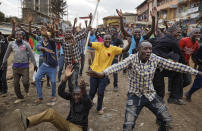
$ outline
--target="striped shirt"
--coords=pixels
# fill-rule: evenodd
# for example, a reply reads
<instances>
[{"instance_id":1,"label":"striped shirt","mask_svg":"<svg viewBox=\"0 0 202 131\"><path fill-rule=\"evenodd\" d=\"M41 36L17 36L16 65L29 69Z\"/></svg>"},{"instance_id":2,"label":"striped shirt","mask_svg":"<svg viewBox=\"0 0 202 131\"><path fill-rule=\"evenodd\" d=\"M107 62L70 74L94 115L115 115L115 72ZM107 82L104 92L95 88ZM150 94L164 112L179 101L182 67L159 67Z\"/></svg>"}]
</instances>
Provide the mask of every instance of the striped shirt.
<instances>
[{"instance_id":1,"label":"striped shirt","mask_svg":"<svg viewBox=\"0 0 202 131\"><path fill-rule=\"evenodd\" d=\"M175 71L187 73L188 72L192 74L197 75L198 73L198 71L190 67L179 63L173 62L158 56L152 53L149 59L146 63L141 63L138 57L138 53L137 53L128 57L121 62L118 63L111 66L104 70L105 75L107 75L117 72L126 68L129 67L129 71L128 75L129 79L129 87L128 91L129 93L133 93L140 97L144 95L149 101L152 101L154 98L156 94L156 91L154 90L153 83L152 81L157 67Z\"/></svg>"}]
</instances>

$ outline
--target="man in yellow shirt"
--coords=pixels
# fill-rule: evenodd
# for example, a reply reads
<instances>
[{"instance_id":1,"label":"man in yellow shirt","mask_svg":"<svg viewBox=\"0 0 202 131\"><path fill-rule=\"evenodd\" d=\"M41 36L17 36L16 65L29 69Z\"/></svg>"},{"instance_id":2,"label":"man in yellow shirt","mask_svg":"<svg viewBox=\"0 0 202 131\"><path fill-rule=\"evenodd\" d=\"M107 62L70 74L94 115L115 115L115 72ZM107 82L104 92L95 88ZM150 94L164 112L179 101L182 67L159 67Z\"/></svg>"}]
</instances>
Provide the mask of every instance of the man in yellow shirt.
<instances>
[{"instance_id":1,"label":"man in yellow shirt","mask_svg":"<svg viewBox=\"0 0 202 131\"><path fill-rule=\"evenodd\" d=\"M103 71L108 67L112 65L112 62L115 56L123 53L128 51L132 40L128 39L129 43L125 48L122 48L110 45L111 41L111 35L105 35L104 38L104 42L93 42L88 44L91 48L95 49L95 56L92 65L90 66L91 70L98 72L102 72ZM89 95L92 100L93 100L94 97L97 91L98 91L98 95L97 110L100 115L104 114L104 112L102 108L102 106L104 95L104 91L108 83L108 79L107 77L101 78L90 77L90 90Z\"/></svg>"}]
</instances>

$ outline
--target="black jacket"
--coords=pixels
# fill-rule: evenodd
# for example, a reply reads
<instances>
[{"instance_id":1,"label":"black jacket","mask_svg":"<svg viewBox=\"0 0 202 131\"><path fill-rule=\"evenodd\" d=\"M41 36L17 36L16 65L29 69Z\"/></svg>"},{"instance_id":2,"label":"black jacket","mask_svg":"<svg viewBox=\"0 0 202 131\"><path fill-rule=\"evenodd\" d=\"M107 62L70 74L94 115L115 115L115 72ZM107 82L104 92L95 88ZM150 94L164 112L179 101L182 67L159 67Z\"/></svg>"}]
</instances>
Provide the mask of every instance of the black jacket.
<instances>
[{"instance_id":1,"label":"black jacket","mask_svg":"<svg viewBox=\"0 0 202 131\"><path fill-rule=\"evenodd\" d=\"M157 55L164 58L168 59L172 59L176 61L181 63L186 64L184 57L180 49L179 45L179 41L170 35L167 35L154 41L153 42L153 47L152 52Z\"/></svg>"},{"instance_id":2,"label":"black jacket","mask_svg":"<svg viewBox=\"0 0 202 131\"><path fill-rule=\"evenodd\" d=\"M58 88L58 92L59 96L60 96L65 99L68 100L70 100L70 110L69 114L67 118L67 120L75 124L82 126L84 130L86 130L88 126L88 118L89 112L92 106L92 102L87 94L84 94L82 99L80 103L75 103L72 97L72 94L68 92L65 92L66 82L64 82L62 81Z\"/></svg>"},{"instance_id":3,"label":"black jacket","mask_svg":"<svg viewBox=\"0 0 202 131\"><path fill-rule=\"evenodd\" d=\"M3 61L4 56L6 52L8 46L8 42L7 38L2 38L4 37L0 38L0 67Z\"/></svg>"}]
</instances>

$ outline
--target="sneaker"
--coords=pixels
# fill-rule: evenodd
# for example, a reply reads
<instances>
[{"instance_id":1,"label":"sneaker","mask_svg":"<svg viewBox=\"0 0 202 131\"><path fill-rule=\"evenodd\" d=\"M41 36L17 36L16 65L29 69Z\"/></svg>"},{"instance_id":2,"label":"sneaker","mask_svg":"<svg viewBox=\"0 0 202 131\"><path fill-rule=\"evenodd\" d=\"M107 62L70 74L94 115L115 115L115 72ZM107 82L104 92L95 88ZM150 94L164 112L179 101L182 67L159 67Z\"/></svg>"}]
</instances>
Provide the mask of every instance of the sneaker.
<instances>
[{"instance_id":1,"label":"sneaker","mask_svg":"<svg viewBox=\"0 0 202 131\"><path fill-rule=\"evenodd\" d=\"M104 113L103 109L100 110L96 112L98 112L98 115L103 115Z\"/></svg>"},{"instance_id":2,"label":"sneaker","mask_svg":"<svg viewBox=\"0 0 202 131\"><path fill-rule=\"evenodd\" d=\"M18 99L14 101L14 104L16 104L20 103L24 101L24 99Z\"/></svg>"},{"instance_id":3,"label":"sneaker","mask_svg":"<svg viewBox=\"0 0 202 131\"><path fill-rule=\"evenodd\" d=\"M48 87L46 88L51 89L51 86L49 85L46 86Z\"/></svg>"},{"instance_id":4,"label":"sneaker","mask_svg":"<svg viewBox=\"0 0 202 131\"><path fill-rule=\"evenodd\" d=\"M52 97L51 100L51 102L56 102L57 98L56 97Z\"/></svg>"},{"instance_id":5,"label":"sneaker","mask_svg":"<svg viewBox=\"0 0 202 131\"><path fill-rule=\"evenodd\" d=\"M114 87L114 92L118 92L118 87Z\"/></svg>"},{"instance_id":6,"label":"sneaker","mask_svg":"<svg viewBox=\"0 0 202 131\"><path fill-rule=\"evenodd\" d=\"M31 94L27 93L26 92L25 97L29 97L30 95Z\"/></svg>"},{"instance_id":7,"label":"sneaker","mask_svg":"<svg viewBox=\"0 0 202 131\"><path fill-rule=\"evenodd\" d=\"M186 93L185 94L186 100L187 102L191 102L191 94L190 96L188 92Z\"/></svg>"},{"instance_id":8,"label":"sneaker","mask_svg":"<svg viewBox=\"0 0 202 131\"><path fill-rule=\"evenodd\" d=\"M186 103L180 99L177 99L169 98L168 101L169 104L174 104L181 105L185 105Z\"/></svg>"},{"instance_id":9,"label":"sneaker","mask_svg":"<svg viewBox=\"0 0 202 131\"><path fill-rule=\"evenodd\" d=\"M42 102L43 98L37 98L35 101L35 103L39 103L38 104Z\"/></svg>"},{"instance_id":10,"label":"sneaker","mask_svg":"<svg viewBox=\"0 0 202 131\"><path fill-rule=\"evenodd\" d=\"M17 123L18 128L22 131L26 131L27 127L27 120L25 115L20 109L16 109L13 113L13 115Z\"/></svg>"},{"instance_id":11,"label":"sneaker","mask_svg":"<svg viewBox=\"0 0 202 131\"><path fill-rule=\"evenodd\" d=\"M156 124L160 126L161 125L161 121L157 119L156 120ZM172 129L173 128L170 123L166 123L169 125L166 125L170 128L168 129Z\"/></svg>"},{"instance_id":12,"label":"sneaker","mask_svg":"<svg viewBox=\"0 0 202 131\"><path fill-rule=\"evenodd\" d=\"M47 106L53 106L57 103L55 102L51 102L47 103Z\"/></svg>"},{"instance_id":13,"label":"sneaker","mask_svg":"<svg viewBox=\"0 0 202 131\"><path fill-rule=\"evenodd\" d=\"M36 86L36 85L35 81L34 81L30 83L34 86Z\"/></svg>"},{"instance_id":14,"label":"sneaker","mask_svg":"<svg viewBox=\"0 0 202 131\"><path fill-rule=\"evenodd\" d=\"M8 94L6 93L2 93L2 97L7 97Z\"/></svg>"}]
</instances>

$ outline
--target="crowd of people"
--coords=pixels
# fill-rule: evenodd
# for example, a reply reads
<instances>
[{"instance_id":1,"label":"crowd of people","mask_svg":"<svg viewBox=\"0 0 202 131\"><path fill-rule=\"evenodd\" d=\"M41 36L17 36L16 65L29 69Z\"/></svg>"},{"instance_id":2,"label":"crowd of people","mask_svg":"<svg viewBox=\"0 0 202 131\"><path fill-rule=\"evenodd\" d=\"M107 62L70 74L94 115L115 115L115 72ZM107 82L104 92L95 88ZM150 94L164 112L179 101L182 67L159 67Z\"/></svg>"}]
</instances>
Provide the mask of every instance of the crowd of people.
<instances>
[{"instance_id":1,"label":"crowd of people","mask_svg":"<svg viewBox=\"0 0 202 131\"><path fill-rule=\"evenodd\" d=\"M128 98L126 102L125 113L125 120L123 126L123 131L132 131L135 127L136 120L143 107L146 107L156 115L156 121L159 125L158 131L167 131L172 127L171 123L172 117L164 101L165 91L164 77L168 77L168 87L169 93L168 103L180 105L186 104L183 100L183 88L192 83L192 75L196 75L194 82L190 90L185 93L186 100L190 103L192 94L202 87L202 47L198 42L201 32L200 28L192 28L189 34L181 29L179 23L172 24L169 28L165 22L165 28L158 28L155 22L156 8L151 11L152 23L151 28L144 31L137 27L126 28L123 22L123 15L121 10L116 10L120 18L120 26L94 29L91 28L92 14L89 15L90 20L89 24L85 21L86 29L76 25L77 19L74 20L73 27L66 28L65 31L59 28L59 19L54 19L54 22L50 24L43 24L40 28L32 29L32 17L27 18L29 23L28 27L21 27L21 24L17 23L15 19L12 20L12 35L8 36L0 33L0 91L3 97L7 97L8 89L6 78L8 64L7 61L12 51L14 58L12 68L13 69L14 89L17 98L13 103L22 103L29 95L29 90L30 82L29 78L30 66L30 58L34 66L33 80L32 84L35 85L37 94L35 102L39 105L43 100L43 92L42 94L43 79L47 78L47 87L51 87L52 91L51 98L51 102L56 102L56 81L60 82L58 89L58 95L63 98L70 101L70 111L66 120L63 116L52 109L48 109L41 113L32 116L26 117L22 110L17 109L12 113L21 130L25 130L42 122L51 122L58 130L65 131L88 131L88 117L90 109L94 105L93 100L96 94L98 95L96 111L99 115L103 115L104 111L102 106L103 104L105 88L109 85L110 81L108 75L113 74L114 81L113 84L115 93L119 91L118 82L118 72L123 70L124 76L128 75ZM90 77L90 89L88 93L86 89L87 83L82 80L78 83L78 78L83 75L83 71L85 63L85 58L88 58L87 73ZM21 77L26 95L22 96L20 85ZM85 55L85 45L89 31L90 33L87 52ZM190 65L191 57L195 65L193 69ZM64 91L67 83L69 91ZM60 79L63 73L65 78Z\"/></svg>"}]
</instances>

